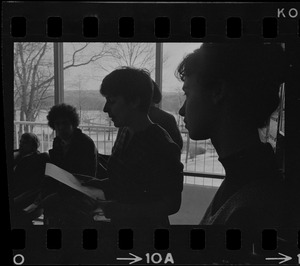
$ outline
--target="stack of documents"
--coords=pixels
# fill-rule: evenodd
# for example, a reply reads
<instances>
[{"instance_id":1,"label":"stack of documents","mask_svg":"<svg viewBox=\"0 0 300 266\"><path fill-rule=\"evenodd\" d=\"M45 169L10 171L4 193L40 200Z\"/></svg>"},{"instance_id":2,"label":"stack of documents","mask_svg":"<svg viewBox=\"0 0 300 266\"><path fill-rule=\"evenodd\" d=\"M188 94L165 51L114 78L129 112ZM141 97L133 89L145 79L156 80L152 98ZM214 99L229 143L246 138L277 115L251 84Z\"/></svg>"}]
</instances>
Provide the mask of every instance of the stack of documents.
<instances>
[{"instance_id":1,"label":"stack of documents","mask_svg":"<svg viewBox=\"0 0 300 266\"><path fill-rule=\"evenodd\" d=\"M87 186L83 186L79 179L70 173L60 168L53 164L49 163L46 164L45 175L46 175L53 178L66 185L76 190L81 192L90 197L96 200L100 200L101 201L105 200L105 196L103 190L96 188ZM88 178L93 179L93 176Z\"/></svg>"}]
</instances>

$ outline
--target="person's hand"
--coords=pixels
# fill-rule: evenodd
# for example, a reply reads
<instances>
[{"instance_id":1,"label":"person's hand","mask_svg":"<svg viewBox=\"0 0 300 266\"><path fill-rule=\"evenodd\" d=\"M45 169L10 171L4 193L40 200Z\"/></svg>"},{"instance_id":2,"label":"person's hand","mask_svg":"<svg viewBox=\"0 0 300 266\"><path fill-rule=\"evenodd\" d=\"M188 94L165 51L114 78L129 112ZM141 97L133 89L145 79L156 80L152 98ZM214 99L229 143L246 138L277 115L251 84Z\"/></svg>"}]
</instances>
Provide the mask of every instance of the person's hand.
<instances>
[{"instance_id":1,"label":"person's hand","mask_svg":"<svg viewBox=\"0 0 300 266\"><path fill-rule=\"evenodd\" d=\"M25 212L29 214L35 211L38 207L38 205L34 203L23 209Z\"/></svg>"}]
</instances>

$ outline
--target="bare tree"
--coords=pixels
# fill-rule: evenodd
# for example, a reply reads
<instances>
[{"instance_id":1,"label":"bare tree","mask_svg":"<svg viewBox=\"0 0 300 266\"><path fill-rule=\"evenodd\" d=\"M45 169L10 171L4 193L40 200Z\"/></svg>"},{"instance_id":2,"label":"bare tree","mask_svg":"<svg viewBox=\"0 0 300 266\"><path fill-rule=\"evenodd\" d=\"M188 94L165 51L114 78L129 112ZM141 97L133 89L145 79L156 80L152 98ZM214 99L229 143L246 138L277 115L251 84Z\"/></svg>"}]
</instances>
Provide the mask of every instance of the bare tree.
<instances>
[{"instance_id":1,"label":"bare tree","mask_svg":"<svg viewBox=\"0 0 300 266\"><path fill-rule=\"evenodd\" d=\"M140 68L144 68L148 69L152 73L155 68L155 45L151 43L111 43L110 55L113 59L109 65L112 69L119 66L127 66Z\"/></svg>"},{"instance_id":2,"label":"bare tree","mask_svg":"<svg viewBox=\"0 0 300 266\"><path fill-rule=\"evenodd\" d=\"M36 114L34 110L38 109L42 100L44 100L45 92L51 85L51 82L41 84L41 80L50 78L48 77L53 75L49 67L49 61L46 65L46 60L42 60L49 50L49 45L46 43L15 43L14 60L14 81L15 89L14 87L15 105L20 104L20 120L34 121Z\"/></svg>"},{"instance_id":3,"label":"bare tree","mask_svg":"<svg viewBox=\"0 0 300 266\"><path fill-rule=\"evenodd\" d=\"M36 42L24 43L15 43L14 52L14 94L15 106L20 106L20 121L35 121L36 118L44 101L53 96L53 93L50 93L50 88L53 88L54 75L53 66L53 47L51 43L40 43ZM71 54L64 63L64 70L71 68L80 67L94 62L108 55L108 47L106 43L98 44L98 48L88 52L89 43L85 43L81 44L74 44L74 48Z\"/></svg>"}]
</instances>

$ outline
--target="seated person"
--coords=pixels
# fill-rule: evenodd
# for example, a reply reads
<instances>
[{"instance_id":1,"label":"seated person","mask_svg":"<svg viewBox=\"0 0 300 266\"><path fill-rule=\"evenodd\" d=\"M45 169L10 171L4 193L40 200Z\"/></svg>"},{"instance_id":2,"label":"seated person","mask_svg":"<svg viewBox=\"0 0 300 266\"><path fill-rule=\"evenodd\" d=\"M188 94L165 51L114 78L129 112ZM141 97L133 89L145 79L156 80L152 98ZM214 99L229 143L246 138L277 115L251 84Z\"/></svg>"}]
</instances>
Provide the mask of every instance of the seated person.
<instances>
[{"instance_id":1,"label":"seated person","mask_svg":"<svg viewBox=\"0 0 300 266\"><path fill-rule=\"evenodd\" d=\"M179 147L182 151L183 143L182 137L175 118L173 115L155 106L155 104L159 104L161 101L162 95L156 82L154 80L153 82L153 96L149 111L149 117L152 122L158 124L168 132L170 136Z\"/></svg>"},{"instance_id":2,"label":"seated person","mask_svg":"<svg viewBox=\"0 0 300 266\"><path fill-rule=\"evenodd\" d=\"M30 224L32 219L42 213L38 212L33 212L27 215L23 210L32 203L35 198L39 193L41 188L41 184L44 176L46 162L49 161L49 157L47 153L41 153L37 150L40 144L38 137L33 133L24 133L20 139L19 149L14 152L14 170L11 194L13 198L13 212L15 215L13 223L23 223Z\"/></svg>"},{"instance_id":3,"label":"seated person","mask_svg":"<svg viewBox=\"0 0 300 266\"><path fill-rule=\"evenodd\" d=\"M49 126L56 131L56 136L53 142L53 148L49 150L50 162L63 169L73 174L85 175L95 177L97 169L97 150L92 139L81 131L78 127L79 123L79 117L74 107L66 104L59 104L52 107L47 116ZM93 209L94 200L83 194L49 177L45 177L44 186L42 195L39 200L44 207L47 218L49 223L53 222L61 224L78 224L91 222L92 217L91 212Z\"/></svg>"},{"instance_id":4,"label":"seated person","mask_svg":"<svg viewBox=\"0 0 300 266\"><path fill-rule=\"evenodd\" d=\"M169 226L168 216L177 212L181 204L181 192L183 188L183 166L180 160L180 150L178 146L164 129L150 120L148 114L153 92L153 85L148 72L138 69L124 67L114 71L104 78L99 92L107 99L103 110L107 113L114 123L120 130L107 163L107 171L108 179L104 181L98 181L98 186L104 190L106 199L112 201L104 204L98 203L103 207L105 216L111 218L111 222L119 226Z\"/></svg>"}]
</instances>

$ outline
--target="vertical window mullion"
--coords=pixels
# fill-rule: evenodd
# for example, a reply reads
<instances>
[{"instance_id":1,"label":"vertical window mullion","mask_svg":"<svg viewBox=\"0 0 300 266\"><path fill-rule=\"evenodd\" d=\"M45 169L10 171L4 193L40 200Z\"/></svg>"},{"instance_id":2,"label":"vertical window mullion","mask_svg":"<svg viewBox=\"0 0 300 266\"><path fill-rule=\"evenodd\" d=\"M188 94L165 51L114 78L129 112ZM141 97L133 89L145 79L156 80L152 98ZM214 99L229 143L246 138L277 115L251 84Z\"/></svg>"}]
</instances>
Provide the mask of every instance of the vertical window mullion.
<instances>
[{"instance_id":1,"label":"vertical window mullion","mask_svg":"<svg viewBox=\"0 0 300 266\"><path fill-rule=\"evenodd\" d=\"M162 74L163 68L162 70L163 58L163 43L156 43L156 48L155 65L155 80L162 94ZM161 108L162 102L162 100L158 105L159 108Z\"/></svg>"},{"instance_id":2,"label":"vertical window mullion","mask_svg":"<svg viewBox=\"0 0 300 266\"><path fill-rule=\"evenodd\" d=\"M64 102L64 84L63 55L63 43L59 42L55 43L53 43L54 51L54 93L55 105Z\"/></svg>"}]
</instances>

